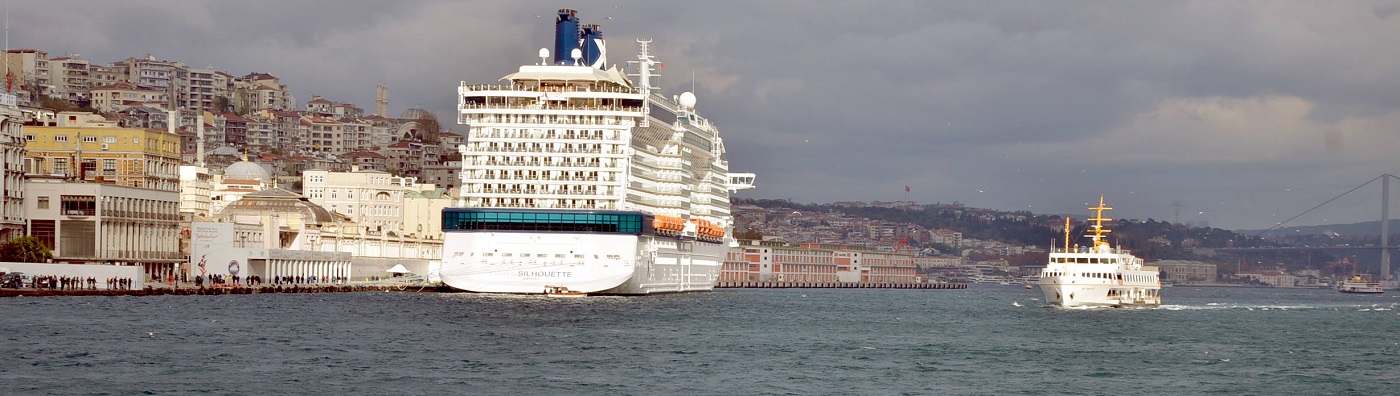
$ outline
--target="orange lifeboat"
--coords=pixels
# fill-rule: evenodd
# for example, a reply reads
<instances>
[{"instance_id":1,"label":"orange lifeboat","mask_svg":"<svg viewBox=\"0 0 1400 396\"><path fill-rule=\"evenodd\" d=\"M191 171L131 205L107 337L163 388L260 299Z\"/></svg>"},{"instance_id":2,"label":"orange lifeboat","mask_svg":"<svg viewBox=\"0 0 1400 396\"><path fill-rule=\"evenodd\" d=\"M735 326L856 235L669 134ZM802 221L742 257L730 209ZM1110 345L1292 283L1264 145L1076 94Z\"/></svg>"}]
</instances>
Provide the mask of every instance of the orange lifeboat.
<instances>
[{"instance_id":1,"label":"orange lifeboat","mask_svg":"<svg viewBox=\"0 0 1400 396\"><path fill-rule=\"evenodd\" d=\"M723 237L725 233L724 229L714 224L707 220L696 218L692 218L690 221L696 225L697 234L708 239L719 239Z\"/></svg>"},{"instance_id":2,"label":"orange lifeboat","mask_svg":"<svg viewBox=\"0 0 1400 396\"><path fill-rule=\"evenodd\" d=\"M684 222L681 218L670 216L658 215L654 217L653 228L659 233L665 235L675 235L680 233L684 227Z\"/></svg>"}]
</instances>

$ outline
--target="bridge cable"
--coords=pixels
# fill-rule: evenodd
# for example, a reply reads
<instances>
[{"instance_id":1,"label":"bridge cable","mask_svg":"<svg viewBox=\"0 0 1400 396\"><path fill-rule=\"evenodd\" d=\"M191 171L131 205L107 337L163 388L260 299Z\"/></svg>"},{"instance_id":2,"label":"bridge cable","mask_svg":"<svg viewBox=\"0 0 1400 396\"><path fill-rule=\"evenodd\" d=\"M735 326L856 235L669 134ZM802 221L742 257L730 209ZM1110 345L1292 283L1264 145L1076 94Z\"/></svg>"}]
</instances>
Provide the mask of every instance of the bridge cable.
<instances>
[{"instance_id":1,"label":"bridge cable","mask_svg":"<svg viewBox=\"0 0 1400 396\"><path fill-rule=\"evenodd\" d=\"M1260 232L1259 236L1279 228L1290 221L1291 221L1307 214L1344 196L1351 193L1384 177L1396 177L1388 174L1384 174L1374 178L1356 187L1311 208L1282 222L1266 230Z\"/></svg>"}]
</instances>

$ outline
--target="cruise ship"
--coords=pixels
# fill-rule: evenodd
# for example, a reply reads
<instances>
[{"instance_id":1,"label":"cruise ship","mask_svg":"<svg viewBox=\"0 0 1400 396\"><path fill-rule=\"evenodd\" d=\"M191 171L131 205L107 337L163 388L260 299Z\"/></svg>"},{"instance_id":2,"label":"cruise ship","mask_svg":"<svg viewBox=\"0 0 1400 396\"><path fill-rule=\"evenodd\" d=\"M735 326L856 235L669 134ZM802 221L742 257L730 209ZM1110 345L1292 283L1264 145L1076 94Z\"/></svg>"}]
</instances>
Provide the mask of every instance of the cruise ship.
<instances>
[{"instance_id":1,"label":"cruise ship","mask_svg":"<svg viewBox=\"0 0 1400 396\"><path fill-rule=\"evenodd\" d=\"M730 192L754 187L754 173L730 173L719 129L696 111L697 97L690 92L667 96L653 86L661 63L649 53L649 41L637 40L638 54L627 66L628 73L606 61L606 45L599 25L581 25L575 10L563 9L557 13L554 50L539 49L539 63L524 65L495 84L461 84L458 89L458 123L469 126L467 143L460 146L462 188L457 206L443 209L444 255L438 275L445 286L470 292L563 295L595 294L628 295L712 290L733 240Z\"/></svg>"},{"instance_id":2,"label":"cruise ship","mask_svg":"<svg viewBox=\"0 0 1400 396\"><path fill-rule=\"evenodd\" d=\"M1103 218L1103 211L1113 209L1105 206L1102 195L1097 206L1088 208L1095 211L1095 216L1089 219L1091 234L1085 236L1092 240L1089 246L1069 246L1070 221L1066 218L1065 231L1065 245L1063 249L1053 249L1049 254L1047 266L1041 273L1038 282L1047 303L1061 307L1102 307L1155 306L1161 303L1160 291L1161 285L1157 268L1143 265L1143 260L1122 249L1111 246L1105 239L1110 230L1104 228L1103 222L1111 219Z\"/></svg>"}]
</instances>

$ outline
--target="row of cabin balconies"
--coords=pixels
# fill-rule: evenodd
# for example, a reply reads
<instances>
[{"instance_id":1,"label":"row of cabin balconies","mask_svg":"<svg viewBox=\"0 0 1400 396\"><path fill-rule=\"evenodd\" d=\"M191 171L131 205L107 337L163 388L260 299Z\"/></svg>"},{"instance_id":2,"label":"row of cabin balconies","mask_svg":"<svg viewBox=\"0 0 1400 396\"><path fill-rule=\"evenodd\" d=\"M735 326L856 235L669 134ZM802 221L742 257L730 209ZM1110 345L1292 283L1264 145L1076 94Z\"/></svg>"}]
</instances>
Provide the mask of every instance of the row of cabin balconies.
<instances>
[{"instance_id":1,"label":"row of cabin balconies","mask_svg":"<svg viewBox=\"0 0 1400 396\"><path fill-rule=\"evenodd\" d=\"M588 162L578 162L534 161L512 161L490 160L484 161L474 161L466 164L477 166L512 166L535 167L577 168L610 168L615 166L613 165L604 166L600 163Z\"/></svg>"},{"instance_id":2,"label":"row of cabin balconies","mask_svg":"<svg viewBox=\"0 0 1400 396\"><path fill-rule=\"evenodd\" d=\"M473 141L490 141L482 139L508 139L515 141L522 139L534 139L554 141L567 140L612 141L621 142L620 137L616 132L605 135L600 132L565 132L561 133L556 131L514 131L492 130L488 132L480 129L473 129L468 138Z\"/></svg>"},{"instance_id":3,"label":"row of cabin balconies","mask_svg":"<svg viewBox=\"0 0 1400 396\"><path fill-rule=\"evenodd\" d=\"M502 85L504 84L468 84L464 82L459 86L459 92L464 94L470 92L570 92L603 93L634 94L641 94L640 90L635 88L628 88L610 85L592 85L581 88L577 86L533 86L518 84Z\"/></svg>"},{"instance_id":4,"label":"row of cabin balconies","mask_svg":"<svg viewBox=\"0 0 1400 396\"><path fill-rule=\"evenodd\" d=\"M520 195L531 195L535 197L564 196L609 196L612 195L594 190L575 190L523 189L477 188L463 189L462 194L497 194Z\"/></svg>"},{"instance_id":5,"label":"row of cabin balconies","mask_svg":"<svg viewBox=\"0 0 1400 396\"><path fill-rule=\"evenodd\" d=\"M616 176L606 176L600 177L590 176L584 177L568 176L546 177L536 177L504 175L487 175L478 180L475 176L470 180L473 182L488 182L500 180L501 181L583 181L594 182L598 181L609 182L617 182Z\"/></svg>"},{"instance_id":6,"label":"row of cabin balconies","mask_svg":"<svg viewBox=\"0 0 1400 396\"><path fill-rule=\"evenodd\" d=\"M555 148L533 147L502 147L480 146L468 146L467 152L483 153L487 154L494 153L556 153L579 154L598 154L621 155L625 154L624 150L615 149L613 150L607 150L588 148Z\"/></svg>"},{"instance_id":7,"label":"row of cabin balconies","mask_svg":"<svg viewBox=\"0 0 1400 396\"><path fill-rule=\"evenodd\" d=\"M632 120L625 118L620 119L614 116L554 114L540 115L502 115L486 114L477 118L471 125L494 126L519 123L520 117L532 123L562 125L576 125L617 126L630 125Z\"/></svg>"},{"instance_id":8,"label":"row of cabin balconies","mask_svg":"<svg viewBox=\"0 0 1400 396\"><path fill-rule=\"evenodd\" d=\"M643 179L655 181L686 183L687 181L687 177L681 174L669 173L663 173L642 169L634 169L632 176L638 177Z\"/></svg>"},{"instance_id":9,"label":"row of cabin balconies","mask_svg":"<svg viewBox=\"0 0 1400 396\"><path fill-rule=\"evenodd\" d=\"M617 112L619 116L637 116L642 112L642 107L636 106L625 106L616 104L582 105L573 104L567 105L554 104L553 101L541 101L537 102L513 104L507 103L491 103L487 104L467 103L459 105L459 111L464 114L482 110L522 110L539 111L544 110L567 111L580 111L595 112L606 111ZM528 121L524 123L538 123Z\"/></svg>"}]
</instances>

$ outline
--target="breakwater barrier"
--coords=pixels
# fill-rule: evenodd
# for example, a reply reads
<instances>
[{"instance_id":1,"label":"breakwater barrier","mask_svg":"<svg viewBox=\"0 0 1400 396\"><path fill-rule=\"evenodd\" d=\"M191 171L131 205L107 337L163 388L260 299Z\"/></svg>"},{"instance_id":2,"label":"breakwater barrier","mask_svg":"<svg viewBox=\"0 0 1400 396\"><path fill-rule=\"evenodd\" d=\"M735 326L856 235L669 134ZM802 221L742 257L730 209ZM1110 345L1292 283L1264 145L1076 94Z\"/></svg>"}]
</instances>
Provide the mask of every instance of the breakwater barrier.
<instances>
[{"instance_id":1,"label":"breakwater barrier","mask_svg":"<svg viewBox=\"0 0 1400 396\"><path fill-rule=\"evenodd\" d=\"M832 288L888 289L966 289L968 284L954 283L868 283L846 282L792 282L762 281L721 281L716 284L715 288L800 288L809 289Z\"/></svg>"}]
</instances>

